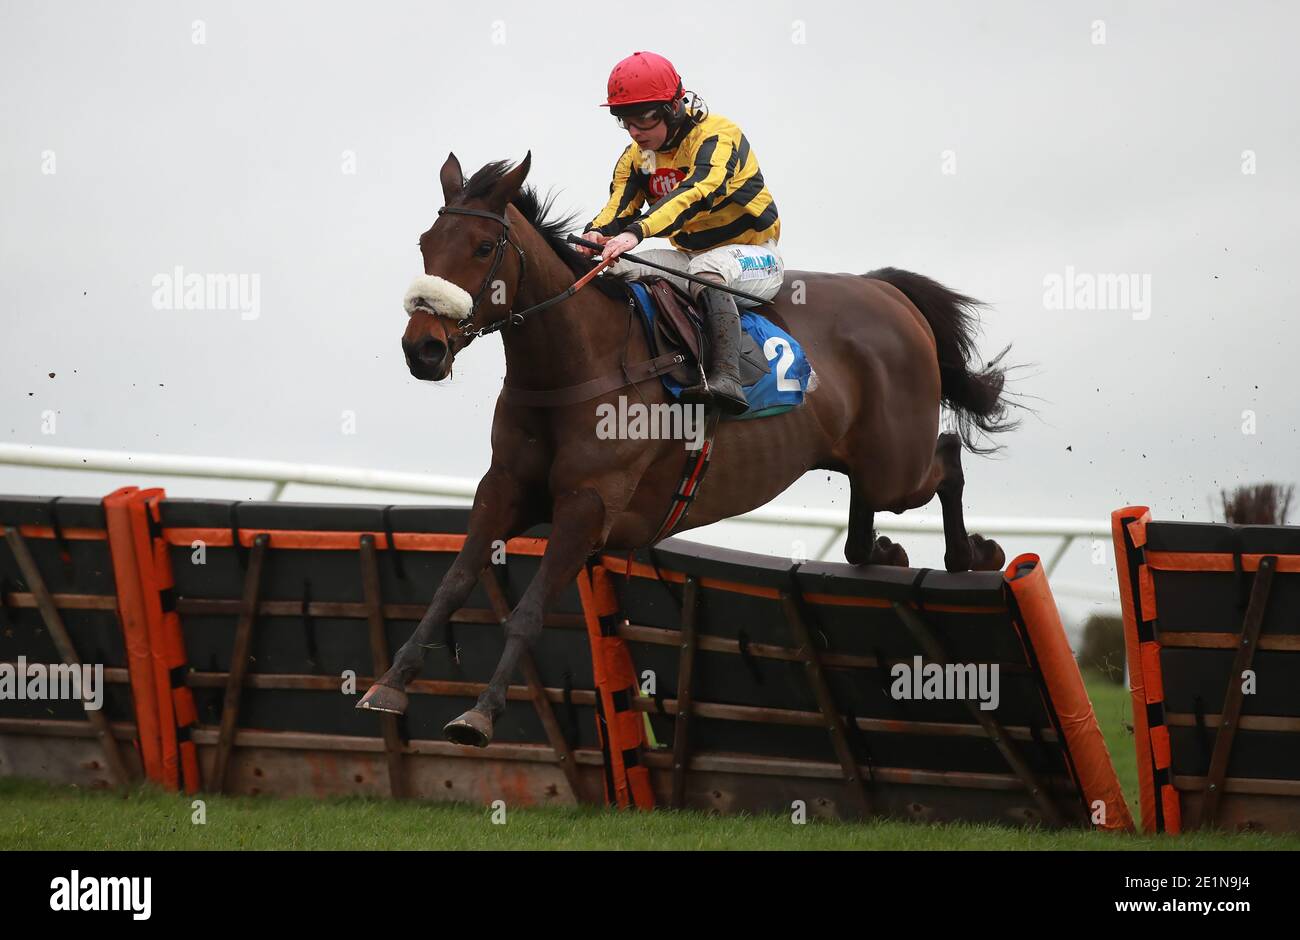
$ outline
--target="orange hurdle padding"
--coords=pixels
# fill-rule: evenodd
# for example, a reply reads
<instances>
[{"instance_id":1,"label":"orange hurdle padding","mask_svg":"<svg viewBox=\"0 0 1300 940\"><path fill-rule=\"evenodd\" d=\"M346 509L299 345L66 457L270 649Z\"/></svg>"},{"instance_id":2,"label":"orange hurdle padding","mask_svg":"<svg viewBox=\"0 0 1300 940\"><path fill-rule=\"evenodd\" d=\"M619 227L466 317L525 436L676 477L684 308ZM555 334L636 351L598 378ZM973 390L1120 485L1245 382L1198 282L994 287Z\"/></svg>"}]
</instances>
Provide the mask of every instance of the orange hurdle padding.
<instances>
[{"instance_id":1,"label":"orange hurdle padding","mask_svg":"<svg viewBox=\"0 0 1300 940\"><path fill-rule=\"evenodd\" d=\"M640 750L645 743L644 722L632 706L639 693L634 666L624 640L615 634L619 616L617 599L607 571L599 563L579 573L577 580L592 653L593 672L601 704L598 729L608 765L607 782L612 778L613 792L606 792L606 801L623 808L653 809L654 801L648 768L639 763ZM604 728L599 725L603 716Z\"/></svg>"},{"instance_id":2,"label":"orange hurdle padding","mask_svg":"<svg viewBox=\"0 0 1300 940\"><path fill-rule=\"evenodd\" d=\"M58 530L63 539L70 541L85 540L105 540L107 536L104 530L85 527L65 527ZM21 524L16 527L24 539L52 539L56 537L55 528L51 526L36 524Z\"/></svg>"},{"instance_id":3,"label":"orange hurdle padding","mask_svg":"<svg viewBox=\"0 0 1300 940\"><path fill-rule=\"evenodd\" d=\"M161 490L138 490L128 498L127 506L135 555L139 562L141 593L148 626L153 681L159 722L162 758L160 783L169 790L177 790L180 784L180 772L175 729L176 725L163 637L160 591L154 564L154 555L145 514L145 499L152 495L162 494Z\"/></svg>"},{"instance_id":4,"label":"orange hurdle padding","mask_svg":"<svg viewBox=\"0 0 1300 940\"><path fill-rule=\"evenodd\" d=\"M1164 700L1159 645L1152 627L1156 617L1154 584L1151 577L1151 554L1146 551L1146 529L1151 520L1149 506L1128 506L1112 511L1112 535L1120 595L1134 724L1142 827L1145 832L1181 833L1181 805L1179 797L1171 782L1171 754L1167 727L1161 721ZM1138 584L1134 591L1135 574Z\"/></svg>"},{"instance_id":5,"label":"orange hurdle padding","mask_svg":"<svg viewBox=\"0 0 1300 940\"><path fill-rule=\"evenodd\" d=\"M1130 567L1123 519L1137 520L1129 526L1129 538L1145 543L1145 524L1151 517L1147 506L1130 506L1112 512L1112 535L1120 596L1134 725L1139 782L1140 811L1143 830L1151 832L1157 831L1150 731L1147 720L1146 663L1138 636L1136 612L1137 597L1132 586L1133 571Z\"/></svg>"},{"instance_id":6,"label":"orange hurdle padding","mask_svg":"<svg viewBox=\"0 0 1300 940\"><path fill-rule=\"evenodd\" d=\"M1107 830L1133 831L1134 823L1074 656L1070 648L1039 556L1027 552L1013 559L1004 572L1004 578L1013 595L1059 721L1085 799L1091 812L1098 800L1104 805L1104 818L1098 827ZM1017 570L1029 564L1032 568Z\"/></svg>"},{"instance_id":7,"label":"orange hurdle padding","mask_svg":"<svg viewBox=\"0 0 1300 940\"><path fill-rule=\"evenodd\" d=\"M142 593L139 560L136 556L128 507L132 495L138 491L138 487L128 486L119 489L103 498L108 542L116 589L117 610L127 656L129 678L137 730L137 744L146 779L163 784L161 737L148 620Z\"/></svg>"},{"instance_id":8,"label":"orange hurdle padding","mask_svg":"<svg viewBox=\"0 0 1300 940\"><path fill-rule=\"evenodd\" d=\"M1232 572L1236 570L1233 553L1150 551L1145 553L1146 563L1152 570L1191 572ZM1276 573L1300 573L1300 555L1277 554L1274 569ZM1271 556L1267 553L1252 553L1239 556L1243 572L1257 572L1263 559Z\"/></svg>"},{"instance_id":9,"label":"orange hurdle padding","mask_svg":"<svg viewBox=\"0 0 1300 940\"><path fill-rule=\"evenodd\" d=\"M176 728L177 748L185 791L192 794L200 791L201 785L197 746L192 739L192 733L198 722L197 710L192 691L186 682L188 664L181 622L175 607L175 584L168 544L161 525L161 500L166 494L161 490L155 490L144 498L144 509L153 556L154 577L159 587L159 611L162 617L160 634L162 638L167 679Z\"/></svg>"},{"instance_id":10,"label":"orange hurdle padding","mask_svg":"<svg viewBox=\"0 0 1300 940\"><path fill-rule=\"evenodd\" d=\"M131 543L137 565L141 604L147 627L152 678L160 745L159 783L168 789L195 793L200 789L199 770L196 746L190 738L191 727L198 721L192 693L185 682L187 664L179 618L174 609L174 594L170 560L159 523L159 501L165 497L165 490L155 488L135 491L125 497L125 507L129 523Z\"/></svg>"},{"instance_id":11,"label":"orange hurdle padding","mask_svg":"<svg viewBox=\"0 0 1300 940\"><path fill-rule=\"evenodd\" d=\"M257 536L264 533L273 537L273 548L295 550L332 550L355 551L361 537L368 534L374 538L376 549L383 550L390 548L387 534L382 531L330 531L244 527L239 530L239 542L242 547L251 548ZM461 551L466 539L464 534L400 532L393 534L393 547L399 550L452 553ZM171 546L189 546L195 541L201 541L210 547L232 547L232 531L228 528L198 527L168 528L163 535ZM544 554L548 542L543 538L517 536L506 541L506 549L509 554L539 557Z\"/></svg>"}]
</instances>

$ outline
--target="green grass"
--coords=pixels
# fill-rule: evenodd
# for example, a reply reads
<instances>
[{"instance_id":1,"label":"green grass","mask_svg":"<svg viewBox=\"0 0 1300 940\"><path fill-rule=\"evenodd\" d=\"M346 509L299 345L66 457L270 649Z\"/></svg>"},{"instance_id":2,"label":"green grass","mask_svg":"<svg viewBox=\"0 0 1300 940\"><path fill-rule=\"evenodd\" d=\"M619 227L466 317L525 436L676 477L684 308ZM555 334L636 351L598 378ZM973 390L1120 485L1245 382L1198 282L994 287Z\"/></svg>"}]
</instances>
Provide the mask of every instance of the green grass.
<instances>
[{"instance_id":1,"label":"green grass","mask_svg":"<svg viewBox=\"0 0 1300 940\"><path fill-rule=\"evenodd\" d=\"M175 849L546 849L919 850L1041 850L1300 849L1300 836L1273 836L1255 833L1196 833L1179 837L1153 837L1077 831L1052 832L979 825L924 825L896 822L844 823L813 820L799 827L786 817L720 817L688 812L622 813L596 808L510 810L505 825L493 824L491 810L477 806L411 803L361 799L315 800L205 796L207 823L194 825L190 799L143 786L122 795L4 778L0 783L0 850ZM1137 814L1137 786L1129 698L1124 688L1089 677L1089 690L1132 811Z\"/></svg>"},{"instance_id":2,"label":"green grass","mask_svg":"<svg viewBox=\"0 0 1300 940\"><path fill-rule=\"evenodd\" d=\"M1300 849L1300 838L1242 834L1196 834L1176 839L1069 831L1047 832L972 825L920 825L897 822L858 824L817 821L799 827L785 817L712 817L696 813L661 811L650 814L621 813L594 808L510 810L505 825L493 825L489 808L447 804L402 804L381 800L321 800L205 796L207 823L192 824L190 799L141 787L124 796L101 791L87 792L24 781L0 780L0 850L173 849L621 849L730 850L973 849L1026 850L1082 849Z\"/></svg>"}]
</instances>

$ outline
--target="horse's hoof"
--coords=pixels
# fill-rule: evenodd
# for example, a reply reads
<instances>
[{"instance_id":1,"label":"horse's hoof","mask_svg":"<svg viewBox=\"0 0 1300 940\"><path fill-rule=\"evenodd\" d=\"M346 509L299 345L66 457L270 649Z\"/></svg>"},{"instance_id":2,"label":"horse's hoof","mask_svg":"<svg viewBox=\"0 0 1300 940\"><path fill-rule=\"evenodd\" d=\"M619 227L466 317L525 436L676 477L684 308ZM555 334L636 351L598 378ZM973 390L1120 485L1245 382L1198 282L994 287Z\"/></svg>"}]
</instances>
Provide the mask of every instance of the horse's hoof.
<instances>
[{"instance_id":1,"label":"horse's hoof","mask_svg":"<svg viewBox=\"0 0 1300 940\"><path fill-rule=\"evenodd\" d=\"M1004 551L996 541L985 538L977 534L970 534L969 541L972 550L971 565L971 570L982 571L1000 571L1005 567L1006 561Z\"/></svg>"},{"instance_id":2,"label":"horse's hoof","mask_svg":"<svg viewBox=\"0 0 1300 940\"><path fill-rule=\"evenodd\" d=\"M869 563L873 564L903 567L909 567L909 559L906 552L900 544L894 543L885 536L879 536L874 544L869 557Z\"/></svg>"},{"instance_id":3,"label":"horse's hoof","mask_svg":"<svg viewBox=\"0 0 1300 940\"><path fill-rule=\"evenodd\" d=\"M404 691L379 683L374 683L355 707L359 709L370 710L401 715L406 713L408 705L408 696Z\"/></svg>"},{"instance_id":4,"label":"horse's hoof","mask_svg":"<svg viewBox=\"0 0 1300 940\"><path fill-rule=\"evenodd\" d=\"M466 746L486 747L491 740L493 732L493 721L478 710L470 710L446 724L443 730L446 737L452 742Z\"/></svg>"}]
</instances>

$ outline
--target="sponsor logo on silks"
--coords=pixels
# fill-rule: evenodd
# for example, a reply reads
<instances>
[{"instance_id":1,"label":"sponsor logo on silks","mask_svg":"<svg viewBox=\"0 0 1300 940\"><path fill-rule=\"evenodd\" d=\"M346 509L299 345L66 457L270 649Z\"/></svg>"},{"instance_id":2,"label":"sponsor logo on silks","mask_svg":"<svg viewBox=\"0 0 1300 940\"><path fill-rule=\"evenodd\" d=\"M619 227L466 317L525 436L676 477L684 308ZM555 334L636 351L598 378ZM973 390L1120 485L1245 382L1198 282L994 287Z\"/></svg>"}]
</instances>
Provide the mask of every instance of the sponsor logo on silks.
<instances>
[{"instance_id":1,"label":"sponsor logo on silks","mask_svg":"<svg viewBox=\"0 0 1300 940\"><path fill-rule=\"evenodd\" d=\"M741 272L761 270L768 272L774 272L776 267L775 257L770 253L762 256L742 255L739 259Z\"/></svg>"},{"instance_id":2,"label":"sponsor logo on silks","mask_svg":"<svg viewBox=\"0 0 1300 940\"><path fill-rule=\"evenodd\" d=\"M685 176L683 172L673 167L655 169L649 180L649 190L652 196L661 197L674 190Z\"/></svg>"}]
</instances>

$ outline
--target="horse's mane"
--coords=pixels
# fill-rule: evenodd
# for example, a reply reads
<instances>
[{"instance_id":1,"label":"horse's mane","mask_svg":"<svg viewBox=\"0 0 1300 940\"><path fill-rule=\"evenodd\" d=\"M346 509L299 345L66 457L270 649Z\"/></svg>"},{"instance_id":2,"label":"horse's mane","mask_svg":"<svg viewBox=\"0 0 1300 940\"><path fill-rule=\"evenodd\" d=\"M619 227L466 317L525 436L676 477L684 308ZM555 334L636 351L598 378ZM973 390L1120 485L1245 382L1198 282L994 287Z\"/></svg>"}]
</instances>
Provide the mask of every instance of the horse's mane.
<instances>
[{"instance_id":1,"label":"horse's mane","mask_svg":"<svg viewBox=\"0 0 1300 940\"><path fill-rule=\"evenodd\" d=\"M589 272L592 265L591 261L578 253L565 239L565 235L577 227L580 217L577 211L558 216L555 206L556 193L551 192L543 198L533 186L525 183L511 203L538 232L548 245L575 274L575 279ZM504 160L489 163L474 173L466 184L462 194L463 199L481 198L486 196L494 186L514 165ZM622 299L627 295L624 279L602 274L591 282L604 293L617 299Z\"/></svg>"}]
</instances>

